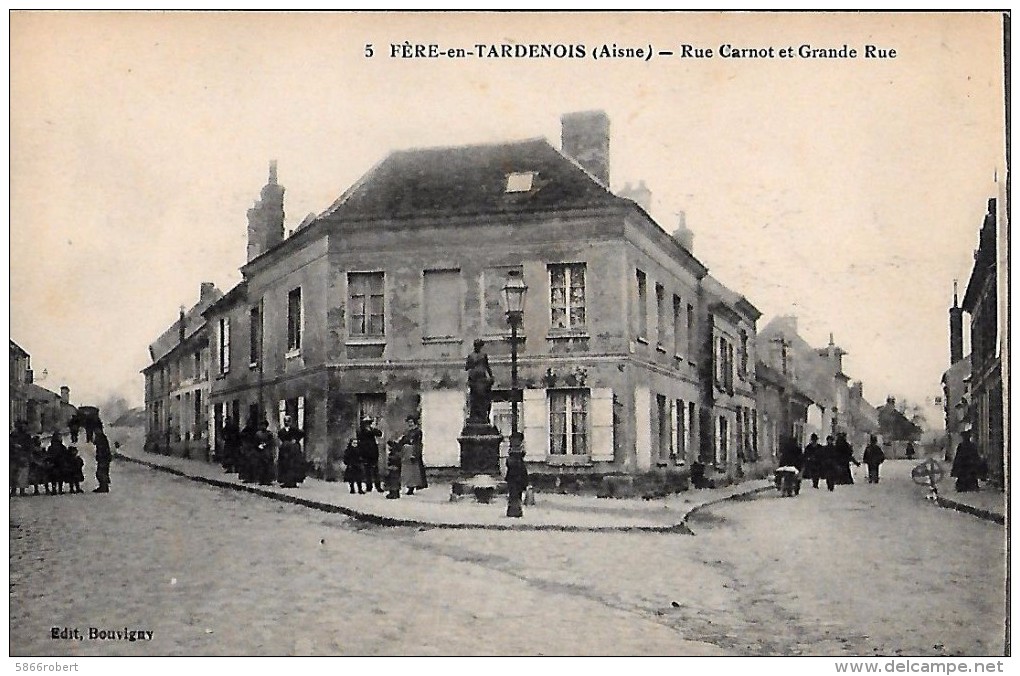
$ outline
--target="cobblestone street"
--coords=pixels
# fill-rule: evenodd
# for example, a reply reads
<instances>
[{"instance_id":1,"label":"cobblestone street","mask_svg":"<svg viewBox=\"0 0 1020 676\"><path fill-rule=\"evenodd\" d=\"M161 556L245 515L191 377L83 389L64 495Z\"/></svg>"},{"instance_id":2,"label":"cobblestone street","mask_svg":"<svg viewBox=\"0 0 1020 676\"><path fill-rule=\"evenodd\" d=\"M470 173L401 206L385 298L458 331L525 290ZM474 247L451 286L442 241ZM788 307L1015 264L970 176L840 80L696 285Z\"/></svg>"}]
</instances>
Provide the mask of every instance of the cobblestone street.
<instances>
[{"instance_id":1,"label":"cobblestone street","mask_svg":"<svg viewBox=\"0 0 1020 676\"><path fill-rule=\"evenodd\" d=\"M282 655L751 654L896 655L1001 654L1003 649L1004 532L1001 526L933 506L909 480L909 463L886 463L882 484L839 487L835 493L807 488L794 500L771 494L709 507L690 521L696 536L672 534L467 531L366 526L347 518L206 485L117 461L110 495L27 496L10 499L11 647L12 655ZM51 639L51 628L152 631L152 641ZM88 489L94 488L91 445L83 445Z\"/></svg>"}]
</instances>

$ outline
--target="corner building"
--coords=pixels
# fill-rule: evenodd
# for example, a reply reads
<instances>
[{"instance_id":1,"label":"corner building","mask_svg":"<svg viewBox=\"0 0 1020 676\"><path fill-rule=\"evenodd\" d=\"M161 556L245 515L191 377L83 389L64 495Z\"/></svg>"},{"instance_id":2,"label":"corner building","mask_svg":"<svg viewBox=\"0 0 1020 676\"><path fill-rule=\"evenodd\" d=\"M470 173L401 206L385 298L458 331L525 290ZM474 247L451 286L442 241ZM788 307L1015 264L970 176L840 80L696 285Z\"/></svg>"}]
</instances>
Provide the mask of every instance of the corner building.
<instances>
[{"instance_id":1,"label":"corner building","mask_svg":"<svg viewBox=\"0 0 1020 676\"><path fill-rule=\"evenodd\" d=\"M249 215L249 261L242 269L244 280L204 312L211 331L211 414L220 428L223 415L267 415L274 429L288 411L306 429L307 456L321 468L330 449L345 448L363 414L376 417L388 440L402 433L407 414L420 413L426 466L457 467L466 400L465 358L477 337L484 340L495 380L492 420L508 436L511 425L509 329L502 304L502 288L510 271L520 271L528 289L519 353L519 380L524 391L520 418L530 470L548 473L634 473L686 463L705 456L724 473L737 455L718 452L702 421L713 420L702 377L715 361L701 324L706 321L702 285L708 271L681 241L666 233L639 204L609 192L609 120L601 111L563 116L563 152L542 139L486 145L392 152L324 212L283 236L283 190L271 165L269 181ZM745 372L734 398L726 400L728 446L755 445L753 368ZM757 310L740 297L727 295L734 323L728 335L752 350Z\"/></svg>"}]
</instances>

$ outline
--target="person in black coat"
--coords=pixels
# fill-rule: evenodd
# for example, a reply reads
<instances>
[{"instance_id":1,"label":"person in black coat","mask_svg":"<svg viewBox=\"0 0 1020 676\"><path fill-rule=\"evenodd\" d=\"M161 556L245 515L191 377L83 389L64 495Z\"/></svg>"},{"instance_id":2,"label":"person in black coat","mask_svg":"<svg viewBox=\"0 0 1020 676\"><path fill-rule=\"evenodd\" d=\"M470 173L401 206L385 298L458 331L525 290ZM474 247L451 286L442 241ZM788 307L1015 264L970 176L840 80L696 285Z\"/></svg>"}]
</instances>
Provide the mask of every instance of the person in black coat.
<instances>
[{"instance_id":1,"label":"person in black coat","mask_svg":"<svg viewBox=\"0 0 1020 676\"><path fill-rule=\"evenodd\" d=\"M64 469L66 462L65 458L66 454L66 449L63 444L61 436L59 432L55 432L51 438L51 442L46 452L47 470L49 490L47 492L53 494L63 494L63 490L64 477L66 473Z\"/></svg>"},{"instance_id":2,"label":"person in black coat","mask_svg":"<svg viewBox=\"0 0 1020 676\"><path fill-rule=\"evenodd\" d=\"M258 430L254 419L250 416L244 428L240 431L238 455L236 462L240 481L244 483L253 483L256 479L256 457L257 453L255 437Z\"/></svg>"},{"instance_id":3,"label":"person in black coat","mask_svg":"<svg viewBox=\"0 0 1020 676\"><path fill-rule=\"evenodd\" d=\"M96 451L96 477L98 484L98 488L92 491L96 493L108 493L110 482L110 464L112 459L112 455L109 442L101 427L94 433L94 440Z\"/></svg>"},{"instance_id":4,"label":"person in black coat","mask_svg":"<svg viewBox=\"0 0 1020 676\"><path fill-rule=\"evenodd\" d=\"M809 443L805 448L802 457L803 475L803 479L810 479L815 490L819 487L819 480L825 477L824 469L823 448L818 442L818 434L811 434Z\"/></svg>"},{"instance_id":5,"label":"person in black coat","mask_svg":"<svg viewBox=\"0 0 1020 676\"><path fill-rule=\"evenodd\" d=\"M259 423L259 428L254 437L255 445L255 457L254 462L255 478L260 485L271 485L274 480L274 450L275 444L273 435L270 431L268 421L264 419Z\"/></svg>"},{"instance_id":6,"label":"person in black coat","mask_svg":"<svg viewBox=\"0 0 1020 676\"><path fill-rule=\"evenodd\" d=\"M298 483L302 482L305 478L305 460L300 441L304 438L304 432L293 425L293 418L287 414L284 419L284 425L278 432L279 443L278 475L281 486L287 488L296 488Z\"/></svg>"},{"instance_id":7,"label":"person in black coat","mask_svg":"<svg viewBox=\"0 0 1020 676\"><path fill-rule=\"evenodd\" d=\"M232 473L237 471L238 459L240 443L240 430L236 421L230 416L226 416L224 420L221 436L223 447L223 457L220 459L226 473Z\"/></svg>"},{"instance_id":8,"label":"person in black coat","mask_svg":"<svg viewBox=\"0 0 1020 676\"><path fill-rule=\"evenodd\" d=\"M510 453L507 459L506 480L508 491L507 516L516 518L523 517L522 498L528 484L529 476L524 459L525 453L522 449ZM520 441L524 438L519 432L516 439L511 439L511 448L520 449Z\"/></svg>"},{"instance_id":9,"label":"person in black coat","mask_svg":"<svg viewBox=\"0 0 1020 676\"><path fill-rule=\"evenodd\" d=\"M861 463L854 459L853 450L847 440L845 432L840 432L837 436L835 444L836 469L837 469L835 480L838 485L851 485L854 483L850 466L851 463L859 467Z\"/></svg>"},{"instance_id":10,"label":"person in black coat","mask_svg":"<svg viewBox=\"0 0 1020 676\"><path fill-rule=\"evenodd\" d=\"M979 491L978 479L981 473L983 462L977 448L970 440L971 430L964 430L961 434L962 440L957 448L951 471L951 476L957 479L955 488L957 492Z\"/></svg>"},{"instance_id":11,"label":"person in black coat","mask_svg":"<svg viewBox=\"0 0 1020 676\"><path fill-rule=\"evenodd\" d=\"M378 492L383 492L379 474L379 451L378 438L382 436L382 431L375 426L372 417L365 416L357 433L357 440L362 462L363 481L366 482L369 491L373 485Z\"/></svg>"},{"instance_id":12,"label":"person in black coat","mask_svg":"<svg viewBox=\"0 0 1020 676\"><path fill-rule=\"evenodd\" d=\"M343 461L345 465L343 476L343 480L348 483L351 494L364 494L365 490L363 476L363 462L358 445L357 437L351 438L344 452ZM371 490L370 486L367 487Z\"/></svg>"},{"instance_id":13,"label":"person in black coat","mask_svg":"<svg viewBox=\"0 0 1020 676\"><path fill-rule=\"evenodd\" d=\"M880 466L885 459L884 453L878 444L876 435L871 435L869 443L866 447L863 454L863 462L868 468L868 483L879 483L879 472Z\"/></svg>"},{"instance_id":14,"label":"person in black coat","mask_svg":"<svg viewBox=\"0 0 1020 676\"><path fill-rule=\"evenodd\" d=\"M69 492L73 494L78 494L83 493L80 483L84 481L83 469L84 465L83 460L78 453L78 449L74 446L70 446L67 450L68 455L67 460L67 480L69 484Z\"/></svg>"}]
</instances>

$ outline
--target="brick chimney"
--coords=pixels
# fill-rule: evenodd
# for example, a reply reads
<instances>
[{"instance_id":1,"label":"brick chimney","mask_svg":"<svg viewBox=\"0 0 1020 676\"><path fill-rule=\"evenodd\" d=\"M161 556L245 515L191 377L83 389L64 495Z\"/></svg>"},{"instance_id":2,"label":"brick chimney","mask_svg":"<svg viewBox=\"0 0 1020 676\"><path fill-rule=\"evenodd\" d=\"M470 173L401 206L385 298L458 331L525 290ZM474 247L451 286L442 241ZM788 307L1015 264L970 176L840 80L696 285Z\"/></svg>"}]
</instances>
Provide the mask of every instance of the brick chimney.
<instances>
[{"instance_id":1,"label":"brick chimney","mask_svg":"<svg viewBox=\"0 0 1020 676\"><path fill-rule=\"evenodd\" d=\"M69 387L65 385L60 387L60 396L61 400L65 403L69 403L69 391L70 393Z\"/></svg>"},{"instance_id":2,"label":"brick chimney","mask_svg":"<svg viewBox=\"0 0 1020 676\"><path fill-rule=\"evenodd\" d=\"M575 160L608 189L610 185L610 120L604 111L587 111L564 114L561 118L561 146L563 153Z\"/></svg>"},{"instance_id":3,"label":"brick chimney","mask_svg":"<svg viewBox=\"0 0 1020 676\"><path fill-rule=\"evenodd\" d=\"M269 175L267 183L261 190L260 198L247 213L248 221L248 237L247 258L249 262L269 250L284 239L284 188L277 183L277 161L271 160L269 167Z\"/></svg>"},{"instance_id":4,"label":"brick chimney","mask_svg":"<svg viewBox=\"0 0 1020 676\"><path fill-rule=\"evenodd\" d=\"M183 343L185 339L186 332L185 317L185 308L182 304L179 309L178 333L179 343Z\"/></svg>"},{"instance_id":5,"label":"brick chimney","mask_svg":"<svg viewBox=\"0 0 1020 676\"><path fill-rule=\"evenodd\" d=\"M950 342L951 360L951 365L955 364L963 359L963 311L958 304L958 296L957 281L954 279L954 285L953 306L949 311Z\"/></svg>"},{"instance_id":6,"label":"brick chimney","mask_svg":"<svg viewBox=\"0 0 1020 676\"><path fill-rule=\"evenodd\" d=\"M215 296L216 288L215 284L212 282L202 282L200 286L200 296L199 301L202 302L210 300Z\"/></svg>"}]
</instances>

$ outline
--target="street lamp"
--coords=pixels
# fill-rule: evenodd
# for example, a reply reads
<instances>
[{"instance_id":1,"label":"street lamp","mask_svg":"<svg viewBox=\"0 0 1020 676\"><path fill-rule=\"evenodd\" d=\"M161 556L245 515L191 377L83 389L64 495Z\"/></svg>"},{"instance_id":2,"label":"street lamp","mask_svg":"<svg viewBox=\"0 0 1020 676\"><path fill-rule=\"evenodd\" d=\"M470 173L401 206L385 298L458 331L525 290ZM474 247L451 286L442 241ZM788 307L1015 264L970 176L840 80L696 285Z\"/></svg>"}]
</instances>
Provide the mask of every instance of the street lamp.
<instances>
[{"instance_id":1,"label":"street lamp","mask_svg":"<svg viewBox=\"0 0 1020 676\"><path fill-rule=\"evenodd\" d=\"M522 493L525 487L526 476L518 424L519 412L519 402L522 398L518 378L518 332L523 322L523 313L527 288L519 270L510 270L503 291L507 320L511 328L511 424L510 445L506 479L508 490L508 501L507 516L518 517L523 516L522 503Z\"/></svg>"}]
</instances>

